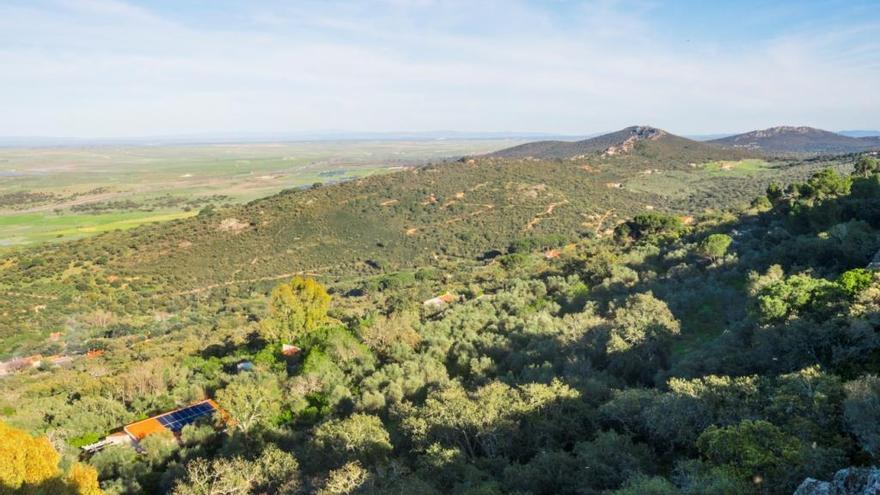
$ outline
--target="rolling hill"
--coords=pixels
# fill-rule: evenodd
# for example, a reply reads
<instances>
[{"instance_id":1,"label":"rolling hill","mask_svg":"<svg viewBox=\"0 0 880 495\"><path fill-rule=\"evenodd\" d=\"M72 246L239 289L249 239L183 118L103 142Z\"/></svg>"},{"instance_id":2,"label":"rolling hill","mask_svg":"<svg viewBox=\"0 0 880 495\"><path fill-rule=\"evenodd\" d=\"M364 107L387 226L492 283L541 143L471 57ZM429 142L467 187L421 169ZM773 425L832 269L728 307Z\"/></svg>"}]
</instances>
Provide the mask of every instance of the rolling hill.
<instances>
[{"instance_id":1,"label":"rolling hill","mask_svg":"<svg viewBox=\"0 0 880 495\"><path fill-rule=\"evenodd\" d=\"M614 450L625 453L620 464L648 470L670 488L678 466L690 465L697 490L663 492L696 495L722 474L733 489L717 493L789 494L806 476L822 478L865 457L848 428L860 423L871 433L877 415L856 423L842 415L851 402L844 373L866 373L865 386L875 387L877 340L868 338L876 315L877 280L863 268L878 247L877 180L862 177L849 195L824 196L848 181L824 172L770 200L747 205L770 181L791 182L827 166L847 171L854 157L817 157L771 162L756 158L711 160L711 156L741 157L741 151L703 147L652 133L588 156L562 160L471 158L305 189L293 189L243 205L205 206L195 217L18 251L0 259L0 361L12 354L29 355L1 367L0 424L49 435L67 459L86 461L108 493L194 493L196 462L225 463L229 452L242 452L237 471L264 469L273 480L266 493L327 493L342 465L368 472L345 456L382 445L365 459L377 481L356 493L475 493L446 489L467 468L489 493L508 493L530 484L529 494L650 493L644 483L613 492L586 469ZM165 429L142 441L146 456L115 442L119 427L147 417L179 418L179 407L203 402L207 395L234 420L216 429L210 422L181 430L182 448ZM784 448L793 451L755 492L752 469L740 473L702 452L707 441L724 445L743 431L753 449ZM612 238L606 234L624 218L653 210L682 215L632 217ZM702 209L746 204L742 211L683 217ZM317 326L293 331L299 313L317 314ZM458 467L435 462L438 443ZM384 476L391 462L413 474ZM456 444L458 438L487 438L486 443ZM297 345L294 357L282 352L289 341ZM492 435L448 435L485 429ZM318 278L318 283L290 279L296 275ZM668 448L672 437L685 448Z\"/></svg>"},{"instance_id":2,"label":"rolling hill","mask_svg":"<svg viewBox=\"0 0 880 495\"><path fill-rule=\"evenodd\" d=\"M760 151L770 153L849 153L863 151L880 147L880 140L876 137L851 137L815 128L807 127L780 126L736 135L710 141L709 143L735 149L743 149Z\"/></svg>"},{"instance_id":3,"label":"rolling hill","mask_svg":"<svg viewBox=\"0 0 880 495\"><path fill-rule=\"evenodd\" d=\"M243 295L266 288L298 272L330 280L375 277L387 272L420 265L475 258L488 251L507 248L515 240L559 236L571 240L584 236L606 235L619 221L649 210L686 214L748 203L772 181L787 182L803 179L824 166L849 167L847 160L767 162L759 159L741 159L750 153L713 147L653 130L639 132L625 131L633 140L604 140L603 144L618 143L586 158L562 160L511 159L488 156L406 169L398 172L308 189L293 189L243 205L206 208L194 217L122 231L107 232L95 237L6 253L0 261L0 340L7 352L63 326L70 314L83 314L124 303L126 312L148 315L191 305L190 297L220 293ZM83 291L95 291L94 297L82 298Z\"/></svg>"},{"instance_id":4,"label":"rolling hill","mask_svg":"<svg viewBox=\"0 0 880 495\"><path fill-rule=\"evenodd\" d=\"M690 162L698 162L706 160L725 160L746 158L757 154L721 149L696 141L671 134L663 130L648 126L632 126L618 131L575 142L557 141L541 141L519 145L492 153L488 156L500 158L568 159L629 154L648 156L661 160L684 160Z\"/></svg>"}]
</instances>

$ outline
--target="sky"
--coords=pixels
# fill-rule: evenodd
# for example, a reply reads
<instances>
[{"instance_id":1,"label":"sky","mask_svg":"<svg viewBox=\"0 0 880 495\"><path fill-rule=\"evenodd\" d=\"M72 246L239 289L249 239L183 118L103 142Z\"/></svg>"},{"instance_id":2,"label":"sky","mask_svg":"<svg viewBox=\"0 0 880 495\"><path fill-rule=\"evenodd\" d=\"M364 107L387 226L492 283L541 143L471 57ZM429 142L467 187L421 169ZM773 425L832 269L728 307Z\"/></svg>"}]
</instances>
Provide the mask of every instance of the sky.
<instances>
[{"instance_id":1,"label":"sky","mask_svg":"<svg viewBox=\"0 0 880 495\"><path fill-rule=\"evenodd\" d=\"M191 135L279 134L336 130L362 132L481 131L541 132L582 136L642 123L680 134L730 133L781 125L806 125L833 130L880 128L880 0L706 2L702 1L602 0L250 0L0 0L0 136L119 137Z\"/></svg>"}]
</instances>

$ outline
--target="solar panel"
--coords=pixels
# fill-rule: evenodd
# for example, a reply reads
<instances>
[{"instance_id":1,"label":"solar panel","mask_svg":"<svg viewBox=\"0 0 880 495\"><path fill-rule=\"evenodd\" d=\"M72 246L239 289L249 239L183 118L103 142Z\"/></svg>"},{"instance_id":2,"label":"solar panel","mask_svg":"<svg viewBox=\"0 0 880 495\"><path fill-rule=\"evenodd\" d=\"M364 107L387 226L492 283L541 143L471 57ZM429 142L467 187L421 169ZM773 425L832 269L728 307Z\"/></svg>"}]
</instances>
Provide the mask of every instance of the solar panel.
<instances>
[{"instance_id":1,"label":"solar panel","mask_svg":"<svg viewBox=\"0 0 880 495\"><path fill-rule=\"evenodd\" d=\"M214 414L215 410L210 403L202 403L187 407L155 418L169 430L173 432L178 433L187 425L195 422L200 419Z\"/></svg>"}]
</instances>

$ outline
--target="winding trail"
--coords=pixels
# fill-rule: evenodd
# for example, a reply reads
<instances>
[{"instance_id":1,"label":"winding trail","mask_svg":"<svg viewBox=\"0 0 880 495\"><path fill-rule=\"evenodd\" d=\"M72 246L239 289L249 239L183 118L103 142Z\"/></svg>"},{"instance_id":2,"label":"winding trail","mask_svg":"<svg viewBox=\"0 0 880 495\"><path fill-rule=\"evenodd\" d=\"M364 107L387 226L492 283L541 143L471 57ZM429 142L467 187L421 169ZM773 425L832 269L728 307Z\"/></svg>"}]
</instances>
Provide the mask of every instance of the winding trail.
<instances>
[{"instance_id":1,"label":"winding trail","mask_svg":"<svg viewBox=\"0 0 880 495\"><path fill-rule=\"evenodd\" d=\"M558 207L569 203L568 199L564 199L564 200L557 202L549 204L546 210L538 214L524 226L523 230L529 231L533 229L542 220L553 214L553 211Z\"/></svg>"}]
</instances>

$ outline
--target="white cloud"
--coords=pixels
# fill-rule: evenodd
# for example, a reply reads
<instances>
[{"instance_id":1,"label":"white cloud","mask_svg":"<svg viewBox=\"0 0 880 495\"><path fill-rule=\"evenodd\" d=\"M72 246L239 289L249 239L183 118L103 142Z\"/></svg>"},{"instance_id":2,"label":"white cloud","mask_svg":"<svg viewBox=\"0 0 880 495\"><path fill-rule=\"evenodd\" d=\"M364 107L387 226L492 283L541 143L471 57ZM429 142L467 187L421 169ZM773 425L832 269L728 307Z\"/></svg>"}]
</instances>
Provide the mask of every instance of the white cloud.
<instances>
[{"instance_id":1,"label":"white cloud","mask_svg":"<svg viewBox=\"0 0 880 495\"><path fill-rule=\"evenodd\" d=\"M264 4L204 21L197 12L175 15L111 0L69 0L57 3L0 7L0 106L8 118L0 120L0 135L56 135L111 136L222 132L281 132L320 129L381 130L524 130L583 133L613 129L634 123L650 123L681 133L741 130L784 123L830 127L880 127L875 115L880 115L880 48L876 43L877 23L864 22L813 29L782 29L774 37L729 43L704 37L685 44L653 20L651 5L602 1L563 6L563 12L515 1L462 2L389 0L373 2L301 2L294 8Z\"/></svg>"}]
</instances>

